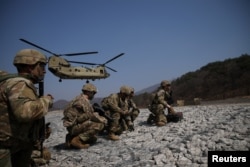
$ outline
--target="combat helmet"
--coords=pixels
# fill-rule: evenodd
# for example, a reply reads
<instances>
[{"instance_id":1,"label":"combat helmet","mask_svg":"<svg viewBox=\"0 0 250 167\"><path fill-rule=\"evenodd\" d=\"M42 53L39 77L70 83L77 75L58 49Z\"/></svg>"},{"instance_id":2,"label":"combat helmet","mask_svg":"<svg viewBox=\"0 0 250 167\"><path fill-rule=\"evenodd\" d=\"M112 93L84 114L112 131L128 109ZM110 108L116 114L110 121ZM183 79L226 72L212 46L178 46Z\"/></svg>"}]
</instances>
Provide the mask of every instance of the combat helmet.
<instances>
[{"instance_id":1,"label":"combat helmet","mask_svg":"<svg viewBox=\"0 0 250 167\"><path fill-rule=\"evenodd\" d=\"M121 86L120 89L120 93L127 94L125 95L130 95L131 91L131 88L127 86Z\"/></svg>"},{"instance_id":2,"label":"combat helmet","mask_svg":"<svg viewBox=\"0 0 250 167\"><path fill-rule=\"evenodd\" d=\"M86 83L88 84L83 85L82 90L83 91L95 92L96 93L97 92L97 88L92 84L90 83Z\"/></svg>"},{"instance_id":3,"label":"combat helmet","mask_svg":"<svg viewBox=\"0 0 250 167\"><path fill-rule=\"evenodd\" d=\"M44 55L38 51L33 49L22 49L24 50L20 50L16 55L14 59L13 63L15 66L19 64L22 64L33 65L39 62L47 64L45 63L47 63L47 59L45 55Z\"/></svg>"},{"instance_id":4,"label":"combat helmet","mask_svg":"<svg viewBox=\"0 0 250 167\"><path fill-rule=\"evenodd\" d=\"M161 85L160 83L161 87L164 87L170 85L170 82L166 80L161 81Z\"/></svg>"},{"instance_id":5,"label":"combat helmet","mask_svg":"<svg viewBox=\"0 0 250 167\"><path fill-rule=\"evenodd\" d=\"M134 93L134 89L135 88L131 87L130 88L131 93Z\"/></svg>"}]
</instances>

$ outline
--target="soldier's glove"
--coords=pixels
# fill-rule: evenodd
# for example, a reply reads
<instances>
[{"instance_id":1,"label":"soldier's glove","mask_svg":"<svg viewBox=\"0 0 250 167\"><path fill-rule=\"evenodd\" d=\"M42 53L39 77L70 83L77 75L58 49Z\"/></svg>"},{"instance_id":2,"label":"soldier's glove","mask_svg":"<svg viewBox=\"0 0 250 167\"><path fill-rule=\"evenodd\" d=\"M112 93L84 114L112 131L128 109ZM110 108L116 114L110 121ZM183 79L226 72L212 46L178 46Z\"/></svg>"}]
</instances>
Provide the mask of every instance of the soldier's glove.
<instances>
[{"instance_id":1,"label":"soldier's glove","mask_svg":"<svg viewBox=\"0 0 250 167\"><path fill-rule=\"evenodd\" d=\"M173 108L173 107L170 106L170 108L168 108L169 113L171 114L175 114L175 112Z\"/></svg>"},{"instance_id":2,"label":"soldier's glove","mask_svg":"<svg viewBox=\"0 0 250 167\"><path fill-rule=\"evenodd\" d=\"M50 123L48 123L46 124L45 133L45 139L48 139L52 131L50 127L49 128Z\"/></svg>"},{"instance_id":3,"label":"soldier's glove","mask_svg":"<svg viewBox=\"0 0 250 167\"><path fill-rule=\"evenodd\" d=\"M53 106L54 97L50 94L45 95L47 96L42 96L45 98L49 100L49 108L52 108Z\"/></svg>"},{"instance_id":4,"label":"soldier's glove","mask_svg":"<svg viewBox=\"0 0 250 167\"><path fill-rule=\"evenodd\" d=\"M82 123L89 119L89 116L87 114L83 114L81 115L77 118L77 122L80 123Z\"/></svg>"}]
</instances>

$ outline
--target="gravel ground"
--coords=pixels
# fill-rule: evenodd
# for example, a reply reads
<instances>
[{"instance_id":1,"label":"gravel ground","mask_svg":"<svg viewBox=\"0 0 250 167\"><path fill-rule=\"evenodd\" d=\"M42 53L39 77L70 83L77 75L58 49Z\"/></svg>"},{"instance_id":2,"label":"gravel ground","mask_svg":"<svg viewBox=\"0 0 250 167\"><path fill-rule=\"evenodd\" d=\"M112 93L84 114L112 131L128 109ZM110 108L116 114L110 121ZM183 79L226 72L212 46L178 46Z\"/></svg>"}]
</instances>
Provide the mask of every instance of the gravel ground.
<instances>
[{"instance_id":1,"label":"gravel ground","mask_svg":"<svg viewBox=\"0 0 250 167\"><path fill-rule=\"evenodd\" d=\"M121 135L121 140L117 141L110 141L104 136L99 136L97 143L84 150L78 150L66 149L64 145L66 130L62 125L62 121L63 111L54 111L49 113L46 117L46 121L51 123L52 133L49 139L45 141L44 146L48 147L52 154L52 159L47 166L56 167L96 167L101 166L118 167L123 166L130 167L143 166L141 167L154 166L177 167L207 167L207 161L208 151L250 151L250 103L227 104L223 104L205 105L191 106L175 107L175 110L184 114L184 118L181 122L175 123L169 123L163 127L150 126L145 123L150 112L146 109L141 109L140 114L135 123L135 131L131 132L126 132Z\"/></svg>"}]
</instances>

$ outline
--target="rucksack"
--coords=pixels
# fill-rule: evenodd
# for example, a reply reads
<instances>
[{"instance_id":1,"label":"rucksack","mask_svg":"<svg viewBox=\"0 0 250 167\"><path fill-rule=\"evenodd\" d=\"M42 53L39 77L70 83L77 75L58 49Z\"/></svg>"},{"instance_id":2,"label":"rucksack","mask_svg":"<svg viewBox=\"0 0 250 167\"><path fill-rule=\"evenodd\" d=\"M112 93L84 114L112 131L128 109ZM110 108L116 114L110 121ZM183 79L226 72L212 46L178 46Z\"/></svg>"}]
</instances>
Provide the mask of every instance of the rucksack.
<instances>
[{"instance_id":1,"label":"rucksack","mask_svg":"<svg viewBox=\"0 0 250 167\"><path fill-rule=\"evenodd\" d=\"M183 118L183 113L181 112L177 112L174 114L170 114L166 115L167 121L168 122L178 122L182 120Z\"/></svg>"}]
</instances>

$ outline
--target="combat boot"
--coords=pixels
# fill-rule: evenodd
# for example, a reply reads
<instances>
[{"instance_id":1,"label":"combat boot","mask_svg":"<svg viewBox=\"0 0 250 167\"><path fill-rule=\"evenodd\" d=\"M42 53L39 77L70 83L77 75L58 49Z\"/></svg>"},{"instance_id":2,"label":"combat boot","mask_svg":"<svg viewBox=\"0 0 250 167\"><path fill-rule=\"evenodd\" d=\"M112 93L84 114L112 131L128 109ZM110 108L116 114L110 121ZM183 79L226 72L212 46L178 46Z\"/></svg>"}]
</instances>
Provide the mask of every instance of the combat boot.
<instances>
[{"instance_id":1,"label":"combat boot","mask_svg":"<svg viewBox=\"0 0 250 167\"><path fill-rule=\"evenodd\" d=\"M90 137L88 141L89 144L93 144L96 143L97 139L97 137L98 136L94 135Z\"/></svg>"},{"instance_id":2,"label":"combat boot","mask_svg":"<svg viewBox=\"0 0 250 167\"><path fill-rule=\"evenodd\" d=\"M45 159L48 163L51 158L51 154L48 149L49 148L44 147L43 150L43 156L42 154L44 161Z\"/></svg>"},{"instance_id":3,"label":"combat boot","mask_svg":"<svg viewBox=\"0 0 250 167\"><path fill-rule=\"evenodd\" d=\"M71 138L70 134L66 134L65 145L67 148L70 148L70 142Z\"/></svg>"},{"instance_id":4,"label":"combat boot","mask_svg":"<svg viewBox=\"0 0 250 167\"><path fill-rule=\"evenodd\" d=\"M160 121L155 124L160 127L161 126L165 126L167 124L164 122Z\"/></svg>"},{"instance_id":5,"label":"combat boot","mask_svg":"<svg viewBox=\"0 0 250 167\"><path fill-rule=\"evenodd\" d=\"M78 137L80 136L77 136L72 139L70 145L71 143L71 146L75 147L73 148L82 149L86 149L91 145L82 142L80 138Z\"/></svg>"},{"instance_id":6,"label":"combat boot","mask_svg":"<svg viewBox=\"0 0 250 167\"><path fill-rule=\"evenodd\" d=\"M155 116L152 114L150 114L147 120L148 125L149 124L153 124L155 121Z\"/></svg>"},{"instance_id":7,"label":"combat boot","mask_svg":"<svg viewBox=\"0 0 250 167\"><path fill-rule=\"evenodd\" d=\"M129 120L127 123L128 129L130 131L134 131L134 126L133 122Z\"/></svg>"},{"instance_id":8,"label":"combat boot","mask_svg":"<svg viewBox=\"0 0 250 167\"><path fill-rule=\"evenodd\" d=\"M119 136L118 136L113 133L109 133L108 137L110 138L108 139L115 140L120 140Z\"/></svg>"}]
</instances>

